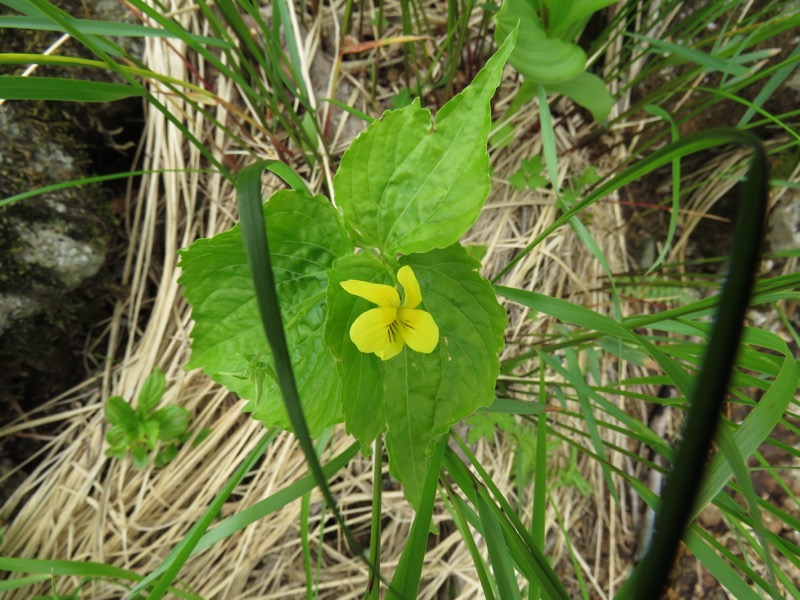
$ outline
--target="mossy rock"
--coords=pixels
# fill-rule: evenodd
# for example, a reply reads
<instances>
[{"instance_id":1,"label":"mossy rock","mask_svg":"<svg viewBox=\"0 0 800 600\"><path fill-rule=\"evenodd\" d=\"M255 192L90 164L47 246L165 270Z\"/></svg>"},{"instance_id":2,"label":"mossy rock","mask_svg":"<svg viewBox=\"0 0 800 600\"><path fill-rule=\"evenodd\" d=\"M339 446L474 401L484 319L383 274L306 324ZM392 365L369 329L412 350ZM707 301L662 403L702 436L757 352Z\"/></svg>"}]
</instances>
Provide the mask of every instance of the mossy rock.
<instances>
[{"instance_id":1,"label":"mossy rock","mask_svg":"<svg viewBox=\"0 0 800 600\"><path fill-rule=\"evenodd\" d=\"M53 191L0 207L0 359L6 367L0 378L0 409L4 400L29 408L80 381L85 376L83 350L88 330L106 318L112 304L108 298L110 268L105 268L110 241L117 235L117 223L110 205L110 191L98 185L83 185ZM116 151L110 131L123 126L133 131L128 140L138 138L140 127L130 127L130 121L141 118L141 99L132 103L92 104L8 101L0 107L0 199L47 186L65 183L99 174L130 170L130 160ZM99 0L87 2L53 2L76 17L135 21L128 10L116 1ZM4 50L10 52L42 52L54 39L54 32L4 30ZM116 75L111 72L41 67L35 75L109 80ZM85 48L73 41L61 53L91 58ZM19 73L19 66L6 65L1 73Z\"/></svg>"}]
</instances>

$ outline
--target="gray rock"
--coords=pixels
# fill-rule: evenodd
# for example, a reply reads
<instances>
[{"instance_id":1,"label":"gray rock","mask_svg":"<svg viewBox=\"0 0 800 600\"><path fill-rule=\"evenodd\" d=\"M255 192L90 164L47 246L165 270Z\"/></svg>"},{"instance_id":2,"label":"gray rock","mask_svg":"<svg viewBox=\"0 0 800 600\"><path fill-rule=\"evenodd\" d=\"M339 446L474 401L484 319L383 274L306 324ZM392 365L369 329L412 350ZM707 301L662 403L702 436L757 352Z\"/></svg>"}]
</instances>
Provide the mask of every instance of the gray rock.
<instances>
[{"instance_id":1,"label":"gray rock","mask_svg":"<svg viewBox=\"0 0 800 600\"><path fill-rule=\"evenodd\" d=\"M21 248L16 257L19 261L38 266L51 271L52 275L70 291L76 288L80 283L96 274L102 266L105 259L105 249L77 239L68 235L65 226L58 222L52 221L35 224L17 222L17 233Z\"/></svg>"},{"instance_id":2,"label":"gray rock","mask_svg":"<svg viewBox=\"0 0 800 600\"><path fill-rule=\"evenodd\" d=\"M10 393L12 401L25 402L25 398L42 373L50 373L52 380L70 384L67 374L83 372L75 365L78 344L85 343L86 329L100 318L94 300L101 294L87 287L87 282L97 275L105 262L114 222L105 193L97 184L60 189L0 207L0 361L9 367L0 377L0 398ZM84 107L65 103L9 102L0 106L0 199L43 187L84 178L89 175L89 160L81 128L74 124Z\"/></svg>"},{"instance_id":3,"label":"gray rock","mask_svg":"<svg viewBox=\"0 0 800 600\"><path fill-rule=\"evenodd\" d=\"M37 313L43 308L40 302L31 297L10 292L11 293L0 293L0 336L13 323L19 320L25 319Z\"/></svg>"}]
</instances>

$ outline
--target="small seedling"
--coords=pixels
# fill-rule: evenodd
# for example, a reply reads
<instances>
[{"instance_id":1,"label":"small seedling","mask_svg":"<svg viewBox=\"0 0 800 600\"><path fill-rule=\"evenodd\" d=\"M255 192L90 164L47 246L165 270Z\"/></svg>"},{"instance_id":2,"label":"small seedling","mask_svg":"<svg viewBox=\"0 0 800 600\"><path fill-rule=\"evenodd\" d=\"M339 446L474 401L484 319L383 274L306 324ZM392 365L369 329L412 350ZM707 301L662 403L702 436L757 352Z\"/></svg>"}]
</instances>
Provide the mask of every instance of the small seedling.
<instances>
[{"instance_id":1,"label":"small seedling","mask_svg":"<svg viewBox=\"0 0 800 600\"><path fill-rule=\"evenodd\" d=\"M163 371L157 369L148 377L139 395L136 410L120 396L111 396L106 403L105 415L111 427L105 436L110 447L106 451L106 456L123 458L129 451L133 457L133 465L137 468L145 468L149 462L150 455L158 449L155 458L155 467L161 468L167 465L176 455L180 446L190 438L188 427L191 414L187 409L179 406L166 406L156 410L164 394L166 383Z\"/></svg>"},{"instance_id":2,"label":"small seedling","mask_svg":"<svg viewBox=\"0 0 800 600\"><path fill-rule=\"evenodd\" d=\"M521 191L527 188L531 190L536 190L546 187L549 183L548 178L543 174L545 167L540 156L536 155L528 159L522 160L519 168L509 179L509 183L517 189Z\"/></svg>"}]
</instances>

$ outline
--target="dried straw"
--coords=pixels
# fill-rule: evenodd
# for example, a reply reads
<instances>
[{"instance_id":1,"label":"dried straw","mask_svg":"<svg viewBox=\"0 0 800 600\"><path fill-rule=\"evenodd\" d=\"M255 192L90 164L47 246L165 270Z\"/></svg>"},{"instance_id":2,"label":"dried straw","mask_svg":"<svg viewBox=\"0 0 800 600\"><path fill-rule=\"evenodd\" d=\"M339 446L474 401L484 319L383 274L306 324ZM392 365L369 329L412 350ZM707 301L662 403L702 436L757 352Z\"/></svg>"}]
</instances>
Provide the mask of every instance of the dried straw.
<instances>
[{"instance_id":1,"label":"dried straw","mask_svg":"<svg viewBox=\"0 0 800 600\"><path fill-rule=\"evenodd\" d=\"M3 543L3 556L99 561L149 574L179 542L263 434L263 427L241 412L243 403L198 372L183 370L189 354L190 313L178 285L177 251L198 238L224 231L236 221L232 187L220 175L167 171L143 177L140 186L129 194L125 225L130 243L120 283L130 294L118 302L103 340L107 360L101 372L0 432L0 436L11 436L56 422L58 431L37 456L38 464L3 508L10 521ZM220 542L187 562L180 574L181 583L206 598L305 598L305 583L300 544L300 502L293 502L277 513ZM609 598L626 572L633 531L630 515L636 500L622 492L620 508L610 499L597 463L581 456L577 465L593 491L584 497L567 486L553 489L547 514L547 551L570 589L577 590L566 543L570 541L594 595ZM485 274L492 276L558 216L553 197L547 190L518 191L507 183L522 160L541 153L537 108L532 106L514 116L516 143L491 153L495 176L490 200L466 241L486 245ZM209 428L212 434L196 448L186 446L166 469L135 470L127 460L105 458L103 403L112 394L135 399L144 381L157 365L166 372L169 387L164 401L191 410L195 429ZM561 228L506 275L503 284L564 298L612 315L603 269L568 228ZM383 67L400 61L398 47L385 47L343 66L338 81L331 75L335 54L325 54L321 34L337 40L341 5L319 6L319 17L308 29L301 47L310 87L321 97L330 95L372 114L398 89L399 82L377 87L377 106L370 99L369 65L378 57ZM368 577L365 566L353 558L315 492L310 523L313 556L320 555L322 568L316 570L321 598L361 598ZM458 599L483 597L471 559L442 505L435 516L443 531L427 554L420 598L435 598L446 588ZM222 514L231 516L307 474L303 458L292 436L284 433L268 449L258 469L238 488ZM141 151L145 170L205 168L201 155L160 112L149 108ZM630 269L621 208L613 195L594 205L583 219L615 273ZM578 145L593 125L563 99L555 107L557 141L560 151L559 176L565 186L590 163L589 149ZM353 528L368 530L372 486L371 461L360 458L351 462L333 481L333 491ZM222 161L251 161L189 104L155 89L157 97ZM383 563L390 576L405 542L413 514L399 490L384 493ZM479 441L473 450L499 486L513 502L530 504L530 488L519 499L511 482L513 442L499 434L493 442ZM505 357L513 356L554 325L551 320L511 305ZM179 41L146 40L145 62L156 71L178 79L193 80L183 58L187 50ZM252 112L228 81L214 79L221 101L214 116L235 130L247 127L226 108L234 104ZM333 151L337 157L363 126L340 110L333 109ZM207 29L191 1L170 0L167 8L188 30L203 34ZM92 581L82 591L83 596L100 600L123 597L125 589L113 581ZM629 156L623 144L609 144L616 149L593 161L601 174L613 172ZM495 115L502 115L520 82L509 68L497 97ZM605 361L600 384L645 371L636 366ZM334 433L325 458L342 451L351 441L340 428ZM253 152L259 157L278 158L269 141L253 135ZM331 177L327 163L322 170L302 172L315 190ZM551 458L554 472L568 464L569 453L561 448ZM56 589L65 594L79 584L78 578L57 578ZM714 201L698 191L696 211L704 214ZM6 594L10 600L30 598L31 588ZM612 431L608 441L626 448L629 440ZM615 466L633 470L620 454L610 454ZM559 417L562 424L584 430L581 420ZM215 77L197 57L193 57L203 77ZM387 2L386 15L399 12L399 4ZM622 398L611 398L621 407L638 412ZM443 22L444 15L428 14L432 23ZM366 21L376 16L374 7L367 7ZM481 26L479 17L470 23L473 33ZM606 138L613 141L622 134L609 132Z\"/></svg>"}]
</instances>

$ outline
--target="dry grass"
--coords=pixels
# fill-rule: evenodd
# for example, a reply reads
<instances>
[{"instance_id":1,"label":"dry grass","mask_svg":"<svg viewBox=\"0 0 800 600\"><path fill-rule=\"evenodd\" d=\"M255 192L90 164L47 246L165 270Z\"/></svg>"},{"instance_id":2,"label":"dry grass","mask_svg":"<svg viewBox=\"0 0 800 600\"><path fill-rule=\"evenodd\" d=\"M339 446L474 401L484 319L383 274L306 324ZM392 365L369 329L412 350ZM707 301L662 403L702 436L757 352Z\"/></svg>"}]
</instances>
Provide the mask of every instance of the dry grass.
<instances>
[{"instance_id":1,"label":"dry grass","mask_svg":"<svg viewBox=\"0 0 800 600\"><path fill-rule=\"evenodd\" d=\"M43 420L33 413L2 431L1 436L35 430L45 421L58 424L58 432L42 450L38 465L5 506L4 514L13 515L1 551L7 556L99 561L149 573L186 533L262 435L262 426L241 412L242 403L197 371L183 371L189 352L190 313L178 285L177 251L198 238L224 231L236 221L233 188L219 175L172 172L144 177L139 188L130 192L126 226L130 242L121 284L129 290L96 348L110 358L99 374L42 408ZM205 598L305 598L299 528L300 502L295 502L191 559L181 571L181 581ZM613 505L596 462L581 457L579 467L594 491L585 497L566 487L555 488L547 515L548 551L571 591L576 592L566 541L556 522L559 514L595 597L608 599L624 578L635 543L635 497L621 491L621 507ZM210 428L212 433L198 448L185 447L166 469L137 471L127 461L105 458L103 402L112 393L135 399L144 380L159 365L168 376L166 401L187 407L194 414L193 429ZM514 117L518 140L492 155L495 178L488 204L466 241L487 245L485 272L490 276L556 218L555 200L547 191L519 192L506 182L522 160L540 153L537 110L524 110ZM603 270L568 228L562 228L507 274L504 284L568 299L610 315ZM302 46L310 84L320 97L331 95L366 112L375 112L369 96L368 68L373 54L344 65L337 80L331 67L337 48L324 49L322 39L337 40L341 6L322 7ZM367 577L365 566L353 559L326 513L322 524L319 497L314 496L311 523L312 553L320 552L323 568L317 571L321 598L361 598ZM420 598L436 598L447 588L455 599L483 596L469 555L442 508L437 511L442 533L428 553ZM307 467L291 435L282 434L268 449L258 469L238 488L222 515L232 515L305 475ZM628 159L628 149L620 141L623 129L636 130L641 123L627 123L605 135L613 151L591 160L587 148L575 146L593 126L564 102L555 130L562 155L559 174L565 181L592 162L602 175L612 172ZM157 111L148 109L142 155L145 169L199 169L205 167L199 152ZM622 208L613 196L593 206L586 222L615 273L630 270ZM333 481L333 490L356 533L369 528L371 462L357 458ZM161 99L219 159L242 165L252 161L189 105L164 94ZM396 564L414 514L397 490L384 493L383 561L388 575ZM501 489L514 499L511 481L512 445L500 436L493 443L479 442L474 451ZM332 116L333 163L311 172L296 165L317 192L328 180L338 157L362 125L337 109ZM145 60L155 71L191 81L180 43L148 39ZM549 320L511 306L505 357L514 356L534 336L548 330ZM189 1L171 0L170 7L187 28L204 34L204 26ZM121 598L125 590L113 582L95 581L85 588L84 598ZM518 86L518 78L508 69L494 112L501 115ZM216 79L218 95L227 103L249 110L227 81ZM609 382L623 373L635 374L638 366L604 363L602 376ZM220 102L215 117L235 130L248 127ZM260 158L278 158L269 141L254 135L253 152ZM689 208L702 215L716 199L701 188ZM339 428L325 454L331 457L351 442ZM399 63L397 46L378 49L384 67ZM398 82L377 90L378 107L397 90ZM77 585L78 579L60 578L57 587L62 594ZM611 398L641 418L641 405ZM621 434L609 433L611 442L627 448L629 441ZM31 597L29 588L6 595L9 600ZM634 468L614 453L610 459L623 470ZM551 457L555 468L567 459L561 449ZM679 259L687 241L682 237L672 252ZM400 10L389 2L387 15ZM623 95L618 109L630 101ZM584 428L579 420L567 424Z\"/></svg>"}]
</instances>

